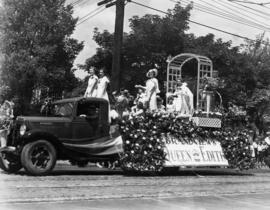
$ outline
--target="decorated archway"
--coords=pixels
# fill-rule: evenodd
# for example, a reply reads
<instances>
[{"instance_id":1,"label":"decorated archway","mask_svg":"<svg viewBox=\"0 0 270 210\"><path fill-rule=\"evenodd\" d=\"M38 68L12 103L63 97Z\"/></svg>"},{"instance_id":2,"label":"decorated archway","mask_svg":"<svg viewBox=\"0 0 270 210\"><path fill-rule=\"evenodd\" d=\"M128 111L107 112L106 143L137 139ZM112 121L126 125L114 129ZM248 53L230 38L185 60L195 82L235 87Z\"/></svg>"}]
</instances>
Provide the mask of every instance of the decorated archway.
<instances>
[{"instance_id":1,"label":"decorated archway","mask_svg":"<svg viewBox=\"0 0 270 210\"><path fill-rule=\"evenodd\" d=\"M204 101L201 94L199 94L203 83L203 78L208 77L212 78L213 76L213 68L212 61L207 57L199 55L188 53L182 53L184 54L175 55L177 56L168 59L167 62L168 62L167 69L167 84L166 91L167 93L172 92L174 92L176 87L177 81L178 79L182 79L182 69L185 64L190 61L194 59L196 59L197 63L197 75L196 96L196 109L205 111L205 99ZM168 95L170 94L165 94Z\"/></svg>"}]
</instances>

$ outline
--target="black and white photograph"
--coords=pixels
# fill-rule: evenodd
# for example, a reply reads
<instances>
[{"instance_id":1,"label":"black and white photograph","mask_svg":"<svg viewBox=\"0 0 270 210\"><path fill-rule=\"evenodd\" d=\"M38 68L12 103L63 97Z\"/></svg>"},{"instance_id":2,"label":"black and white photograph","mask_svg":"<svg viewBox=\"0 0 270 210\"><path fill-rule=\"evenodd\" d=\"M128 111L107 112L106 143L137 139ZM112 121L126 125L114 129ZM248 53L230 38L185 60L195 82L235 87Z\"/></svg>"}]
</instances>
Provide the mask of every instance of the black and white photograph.
<instances>
[{"instance_id":1,"label":"black and white photograph","mask_svg":"<svg viewBox=\"0 0 270 210\"><path fill-rule=\"evenodd\" d=\"M270 210L270 0L0 0L0 210L191 210Z\"/></svg>"}]
</instances>

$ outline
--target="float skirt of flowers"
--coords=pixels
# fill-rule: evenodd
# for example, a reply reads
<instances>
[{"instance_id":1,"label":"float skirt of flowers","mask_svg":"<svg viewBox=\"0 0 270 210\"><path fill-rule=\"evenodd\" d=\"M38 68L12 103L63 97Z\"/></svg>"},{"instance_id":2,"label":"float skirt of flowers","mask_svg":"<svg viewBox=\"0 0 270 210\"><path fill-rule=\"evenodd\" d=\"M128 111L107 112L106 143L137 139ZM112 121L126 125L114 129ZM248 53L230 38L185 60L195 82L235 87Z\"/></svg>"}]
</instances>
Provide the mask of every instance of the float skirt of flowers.
<instances>
[{"instance_id":1,"label":"float skirt of flowers","mask_svg":"<svg viewBox=\"0 0 270 210\"><path fill-rule=\"evenodd\" d=\"M127 172L143 173L148 172L158 172L162 171L166 158L166 154L164 149L166 145L166 134L172 135L182 143L187 144L210 143L214 141L220 142L225 156L229 163L229 167L233 168L237 168L241 170L253 167L250 146L248 139L248 132L245 130L232 130L225 126L225 129L202 128L197 126L186 118L177 117L177 113L146 112L144 115L138 116L130 116L130 119L120 121L120 131L123 139L124 151L120 160L122 169Z\"/></svg>"}]
</instances>

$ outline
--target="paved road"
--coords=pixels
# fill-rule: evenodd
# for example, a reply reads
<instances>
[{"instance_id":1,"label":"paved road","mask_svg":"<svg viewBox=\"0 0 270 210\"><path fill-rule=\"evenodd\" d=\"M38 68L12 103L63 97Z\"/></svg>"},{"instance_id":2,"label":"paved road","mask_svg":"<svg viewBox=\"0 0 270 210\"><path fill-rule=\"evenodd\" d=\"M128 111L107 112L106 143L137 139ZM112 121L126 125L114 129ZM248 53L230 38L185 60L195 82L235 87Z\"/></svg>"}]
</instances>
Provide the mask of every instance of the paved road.
<instances>
[{"instance_id":1,"label":"paved road","mask_svg":"<svg viewBox=\"0 0 270 210\"><path fill-rule=\"evenodd\" d=\"M67 210L82 209L103 209L148 209L152 208L156 210L163 209L266 209L270 209L270 173L263 173L257 172L252 175L233 174L228 171L222 172L210 173L202 170L194 172L187 171L178 173L172 176L156 176L152 177L146 176L135 177L131 176L125 176L119 171L103 171L92 168L88 170L69 168L58 168L51 176L39 177L34 177L28 176L23 172L16 175L6 175L0 171L0 209L24 210L63 209Z\"/></svg>"}]
</instances>

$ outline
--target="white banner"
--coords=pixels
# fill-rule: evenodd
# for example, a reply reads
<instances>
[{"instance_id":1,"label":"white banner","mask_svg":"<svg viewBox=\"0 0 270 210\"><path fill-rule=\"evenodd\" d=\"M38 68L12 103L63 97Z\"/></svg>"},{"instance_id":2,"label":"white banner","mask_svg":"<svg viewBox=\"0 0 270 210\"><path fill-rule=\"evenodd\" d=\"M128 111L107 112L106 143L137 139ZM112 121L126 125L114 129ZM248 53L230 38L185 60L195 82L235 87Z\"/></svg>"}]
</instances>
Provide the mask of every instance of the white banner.
<instances>
[{"instance_id":1,"label":"white banner","mask_svg":"<svg viewBox=\"0 0 270 210\"><path fill-rule=\"evenodd\" d=\"M168 138L166 144L165 151L167 155L168 156L166 156L168 160L165 162L164 166L170 167L175 166L228 166L228 162L223 153L222 148L219 142L200 144L183 144L177 140L172 138Z\"/></svg>"}]
</instances>

